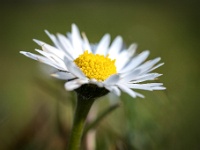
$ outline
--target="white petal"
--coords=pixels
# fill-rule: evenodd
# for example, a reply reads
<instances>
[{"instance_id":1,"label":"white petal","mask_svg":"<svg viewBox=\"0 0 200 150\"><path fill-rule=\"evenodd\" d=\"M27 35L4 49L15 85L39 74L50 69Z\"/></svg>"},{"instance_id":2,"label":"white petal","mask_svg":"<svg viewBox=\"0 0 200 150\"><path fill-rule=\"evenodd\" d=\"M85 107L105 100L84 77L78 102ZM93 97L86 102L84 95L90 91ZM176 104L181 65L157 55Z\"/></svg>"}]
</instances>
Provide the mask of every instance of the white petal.
<instances>
[{"instance_id":1,"label":"white petal","mask_svg":"<svg viewBox=\"0 0 200 150\"><path fill-rule=\"evenodd\" d=\"M72 43L72 37L71 32L67 32L66 35L70 43Z\"/></svg>"},{"instance_id":2,"label":"white petal","mask_svg":"<svg viewBox=\"0 0 200 150\"><path fill-rule=\"evenodd\" d=\"M122 84L118 84L118 86L120 89L126 93L128 93L131 97L136 98L136 93L132 90L126 86L125 86Z\"/></svg>"},{"instance_id":3,"label":"white petal","mask_svg":"<svg viewBox=\"0 0 200 150\"><path fill-rule=\"evenodd\" d=\"M67 66L67 68L69 71L71 73L75 76L79 78L86 79L86 78L82 71L72 62L66 59L65 58L65 62Z\"/></svg>"},{"instance_id":4,"label":"white petal","mask_svg":"<svg viewBox=\"0 0 200 150\"><path fill-rule=\"evenodd\" d=\"M73 60L79 56L79 53L75 50L74 49L70 42L65 36L61 34L57 34L59 40L61 44L64 49L65 53L70 56L70 58L74 59Z\"/></svg>"},{"instance_id":5,"label":"white petal","mask_svg":"<svg viewBox=\"0 0 200 150\"><path fill-rule=\"evenodd\" d=\"M141 70L137 69L135 70L134 70L126 74L121 74L121 76L120 74L121 78L119 82L121 83L125 83L130 81L135 78L140 74Z\"/></svg>"},{"instance_id":6,"label":"white petal","mask_svg":"<svg viewBox=\"0 0 200 150\"><path fill-rule=\"evenodd\" d=\"M119 88L126 93L127 93L132 97L134 98L138 96L139 97L144 98L144 95L141 94L132 90L126 86L121 84L118 84Z\"/></svg>"},{"instance_id":7,"label":"white petal","mask_svg":"<svg viewBox=\"0 0 200 150\"><path fill-rule=\"evenodd\" d=\"M146 85L138 84L127 84L127 88L128 87L132 89L137 89L146 90L153 91L153 90L150 86Z\"/></svg>"},{"instance_id":8,"label":"white petal","mask_svg":"<svg viewBox=\"0 0 200 150\"><path fill-rule=\"evenodd\" d=\"M166 88L167 87L163 87L163 83L150 83L146 84L148 85L154 90L165 90Z\"/></svg>"},{"instance_id":9,"label":"white petal","mask_svg":"<svg viewBox=\"0 0 200 150\"><path fill-rule=\"evenodd\" d=\"M149 70L147 71L150 72L158 68L163 65L165 64L163 63L161 63L157 65Z\"/></svg>"},{"instance_id":10,"label":"white petal","mask_svg":"<svg viewBox=\"0 0 200 150\"><path fill-rule=\"evenodd\" d=\"M141 65L136 68L143 70L142 71L142 73L147 73L148 71L149 70L157 63L159 62L161 58L159 57L157 58L156 58L152 60L147 61Z\"/></svg>"},{"instance_id":11,"label":"white petal","mask_svg":"<svg viewBox=\"0 0 200 150\"><path fill-rule=\"evenodd\" d=\"M38 55L28 52L20 51L20 53L30 58L38 61L46 64L58 69L61 70L68 71L63 68L59 66L50 60L42 56Z\"/></svg>"},{"instance_id":12,"label":"white petal","mask_svg":"<svg viewBox=\"0 0 200 150\"><path fill-rule=\"evenodd\" d=\"M161 86L164 84L160 83L148 83L146 84L126 84L129 88L136 89L149 90L149 91L158 90L163 90L166 88Z\"/></svg>"},{"instance_id":13,"label":"white petal","mask_svg":"<svg viewBox=\"0 0 200 150\"><path fill-rule=\"evenodd\" d=\"M94 55L97 48L98 44L91 44L90 47L91 45L91 50Z\"/></svg>"},{"instance_id":14,"label":"white petal","mask_svg":"<svg viewBox=\"0 0 200 150\"><path fill-rule=\"evenodd\" d=\"M162 75L163 74L153 73L148 73L150 74L145 74L132 79L132 81L128 83L136 83L143 82L149 80L154 80L158 77Z\"/></svg>"},{"instance_id":15,"label":"white petal","mask_svg":"<svg viewBox=\"0 0 200 150\"><path fill-rule=\"evenodd\" d=\"M79 84L85 84L90 82L86 79L76 79L78 80L74 80Z\"/></svg>"},{"instance_id":16,"label":"white petal","mask_svg":"<svg viewBox=\"0 0 200 150\"><path fill-rule=\"evenodd\" d=\"M89 83L94 84L95 84L99 87L104 87L104 84L101 82L99 82L95 79L91 79L90 78Z\"/></svg>"},{"instance_id":17,"label":"white petal","mask_svg":"<svg viewBox=\"0 0 200 150\"><path fill-rule=\"evenodd\" d=\"M50 33L49 33L46 29L45 32L49 37L58 49L62 50L63 48L60 44L56 37L52 34Z\"/></svg>"},{"instance_id":18,"label":"white petal","mask_svg":"<svg viewBox=\"0 0 200 150\"><path fill-rule=\"evenodd\" d=\"M143 62L145 61L149 54L149 51L145 51L141 53L140 54L133 58L134 59L130 61L129 64L124 67L120 72L126 72L130 70L132 70L142 63Z\"/></svg>"},{"instance_id":19,"label":"white petal","mask_svg":"<svg viewBox=\"0 0 200 150\"><path fill-rule=\"evenodd\" d=\"M82 33L83 40L83 44L84 50L89 50L87 51L91 53L92 52L90 44L85 33Z\"/></svg>"},{"instance_id":20,"label":"white petal","mask_svg":"<svg viewBox=\"0 0 200 150\"><path fill-rule=\"evenodd\" d=\"M137 96L141 98L145 98L145 96L139 93L134 91Z\"/></svg>"},{"instance_id":21,"label":"white petal","mask_svg":"<svg viewBox=\"0 0 200 150\"><path fill-rule=\"evenodd\" d=\"M165 90L167 88L165 87L160 86L156 87L153 87L153 90Z\"/></svg>"},{"instance_id":22,"label":"white petal","mask_svg":"<svg viewBox=\"0 0 200 150\"><path fill-rule=\"evenodd\" d=\"M148 83L145 85L148 85L152 87L155 86L160 86L164 84L162 83Z\"/></svg>"},{"instance_id":23,"label":"white petal","mask_svg":"<svg viewBox=\"0 0 200 150\"><path fill-rule=\"evenodd\" d=\"M103 82L105 83L103 84L108 85L113 85L117 83L119 81L120 77L118 74L115 74L111 76Z\"/></svg>"},{"instance_id":24,"label":"white petal","mask_svg":"<svg viewBox=\"0 0 200 150\"><path fill-rule=\"evenodd\" d=\"M43 55L53 62L58 66L64 69L61 70L67 70L66 66L63 60L62 60L54 55L50 53L47 53L47 52L36 49L36 51Z\"/></svg>"},{"instance_id":25,"label":"white petal","mask_svg":"<svg viewBox=\"0 0 200 150\"><path fill-rule=\"evenodd\" d=\"M66 84L64 85L66 90L71 91L80 87L82 85L78 84L73 84L70 82L66 82L68 83L64 83Z\"/></svg>"},{"instance_id":26,"label":"white petal","mask_svg":"<svg viewBox=\"0 0 200 150\"><path fill-rule=\"evenodd\" d=\"M66 83L65 82L65 86L66 90L71 91L75 89L80 87L82 85L88 83L88 81L86 80L80 79L77 79L70 81Z\"/></svg>"},{"instance_id":27,"label":"white petal","mask_svg":"<svg viewBox=\"0 0 200 150\"><path fill-rule=\"evenodd\" d=\"M118 54L120 51L122 47L123 43L122 37L121 36L117 36L112 43L108 51L109 56L111 59L115 59Z\"/></svg>"},{"instance_id":28,"label":"white petal","mask_svg":"<svg viewBox=\"0 0 200 150\"><path fill-rule=\"evenodd\" d=\"M51 53L58 57L62 59L64 59L65 55L66 56L64 52L48 44L38 40L34 39L33 39L37 44L41 46L44 51L47 52Z\"/></svg>"},{"instance_id":29,"label":"white petal","mask_svg":"<svg viewBox=\"0 0 200 150\"><path fill-rule=\"evenodd\" d=\"M40 60L41 59L45 61L50 61L48 59L42 56L38 55L28 52L24 51L20 51L20 53L32 59L36 60Z\"/></svg>"},{"instance_id":30,"label":"white petal","mask_svg":"<svg viewBox=\"0 0 200 150\"><path fill-rule=\"evenodd\" d=\"M105 86L106 89L118 96L122 95L121 94L121 92L117 86Z\"/></svg>"},{"instance_id":31,"label":"white petal","mask_svg":"<svg viewBox=\"0 0 200 150\"><path fill-rule=\"evenodd\" d=\"M42 47L45 43L46 44L45 42L35 39L33 39L34 42L38 44L38 45Z\"/></svg>"},{"instance_id":32,"label":"white petal","mask_svg":"<svg viewBox=\"0 0 200 150\"><path fill-rule=\"evenodd\" d=\"M106 54L106 52L108 49L110 42L110 35L109 34L105 34L102 38L98 45L96 49L95 54L99 54L104 55Z\"/></svg>"},{"instance_id":33,"label":"white petal","mask_svg":"<svg viewBox=\"0 0 200 150\"><path fill-rule=\"evenodd\" d=\"M69 80L75 78L75 76L70 73L64 72L57 72L53 74L51 74L51 75L56 78L64 80Z\"/></svg>"},{"instance_id":34,"label":"white petal","mask_svg":"<svg viewBox=\"0 0 200 150\"><path fill-rule=\"evenodd\" d=\"M131 44L127 50L127 52L128 56L132 57L135 53L137 48L137 44L136 43L132 43L134 44Z\"/></svg>"},{"instance_id":35,"label":"white petal","mask_svg":"<svg viewBox=\"0 0 200 150\"><path fill-rule=\"evenodd\" d=\"M72 24L72 34L71 32L72 39L72 43L75 51L76 50L78 53L78 55L82 54L84 50L83 51L82 45L82 41L78 27L74 24Z\"/></svg>"},{"instance_id":36,"label":"white petal","mask_svg":"<svg viewBox=\"0 0 200 150\"><path fill-rule=\"evenodd\" d=\"M129 50L124 50L117 56L116 63L115 62L117 69L119 73L123 67L129 62L131 58L134 54L136 50L137 46L137 44L133 43L135 44L131 44L128 49Z\"/></svg>"}]
</instances>

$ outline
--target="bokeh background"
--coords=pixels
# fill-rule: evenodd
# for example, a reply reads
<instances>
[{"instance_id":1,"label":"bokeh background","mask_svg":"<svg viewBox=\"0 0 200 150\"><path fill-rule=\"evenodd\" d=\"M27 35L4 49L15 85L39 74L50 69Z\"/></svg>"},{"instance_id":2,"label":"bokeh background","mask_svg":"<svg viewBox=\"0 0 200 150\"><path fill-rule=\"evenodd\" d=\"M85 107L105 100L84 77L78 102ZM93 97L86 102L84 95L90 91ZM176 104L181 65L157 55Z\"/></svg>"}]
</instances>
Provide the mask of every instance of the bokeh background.
<instances>
[{"instance_id":1,"label":"bokeh background","mask_svg":"<svg viewBox=\"0 0 200 150\"><path fill-rule=\"evenodd\" d=\"M160 56L165 65L155 71L165 74L159 78L159 82L163 82L167 89L166 91L147 92L141 91L147 97L144 99L133 99L129 96L125 94L118 98L112 95L107 96L96 102L89 114L89 123L110 106L119 102L120 106L102 120L90 133L83 144L86 146L94 144L97 150L200 150L200 98L199 83L200 69L199 65L200 45L200 3L197 1L182 0L168 1L139 0L109 1L104 0L100 1L91 0L83 1L78 0L72 1L40 0L28 0L24 1L16 0L1 1L0 10L0 93L0 150L6 150L15 149L30 150L35 149L40 150L54 150L65 149L71 125L74 105L74 93L65 91L63 87L63 83L52 78L48 74L51 70L50 68L27 58L18 53L22 50L33 52L35 48L40 48L31 40L34 38L51 43L44 31L46 29L52 33L60 33L64 34L71 30L71 24L76 23L79 27L80 31L85 31L91 43L98 42L105 33L110 33L113 40L116 35L121 35L127 45L135 42L139 44L138 53L148 48L151 52L149 59Z\"/></svg>"}]
</instances>

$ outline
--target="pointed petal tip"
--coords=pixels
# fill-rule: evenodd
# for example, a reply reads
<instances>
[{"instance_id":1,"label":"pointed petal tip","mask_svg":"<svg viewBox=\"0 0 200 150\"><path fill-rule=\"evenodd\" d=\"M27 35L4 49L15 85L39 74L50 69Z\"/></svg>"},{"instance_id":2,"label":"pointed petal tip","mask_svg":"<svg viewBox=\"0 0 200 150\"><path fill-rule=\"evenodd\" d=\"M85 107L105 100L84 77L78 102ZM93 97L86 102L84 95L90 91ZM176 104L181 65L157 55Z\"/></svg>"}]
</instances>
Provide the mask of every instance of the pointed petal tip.
<instances>
[{"instance_id":1,"label":"pointed petal tip","mask_svg":"<svg viewBox=\"0 0 200 150\"><path fill-rule=\"evenodd\" d=\"M20 51L19 53L28 57L32 54L29 52L24 51Z\"/></svg>"},{"instance_id":2,"label":"pointed petal tip","mask_svg":"<svg viewBox=\"0 0 200 150\"><path fill-rule=\"evenodd\" d=\"M34 42L41 46L43 46L45 43L36 39L33 39Z\"/></svg>"},{"instance_id":3,"label":"pointed petal tip","mask_svg":"<svg viewBox=\"0 0 200 150\"><path fill-rule=\"evenodd\" d=\"M59 77L58 76L57 74L53 73L49 75L55 78Z\"/></svg>"},{"instance_id":4,"label":"pointed petal tip","mask_svg":"<svg viewBox=\"0 0 200 150\"><path fill-rule=\"evenodd\" d=\"M158 57L154 59L151 61L159 62L161 59L161 57Z\"/></svg>"},{"instance_id":5,"label":"pointed petal tip","mask_svg":"<svg viewBox=\"0 0 200 150\"><path fill-rule=\"evenodd\" d=\"M78 30L79 32L78 26L74 23L73 22L71 26L72 28L72 32L74 30Z\"/></svg>"},{"instance_id":6,"label":"pointed petal tip","mask_svg":"<svg viewBox=\"0 0 200 150\"><path fill-rule=\"evenodd\" d=\"M23 51L19 51L20 54L24 54L28 52Z\"/></svg>"},{"instance_id":7,"label":"pointed petal tip","mask_svg":"<svg viewBox=\"0 0 200 150\"><path fill-rule=\"evenodd\" d=\"M78 85L74 84L70 85L69 82L66 82L64 85L64 86L67 91L72 91L78 87Z\"/></svg>"},{"instance_id":8,"label":"pointed petal tip","mask_svg":"<svg viewBox=\"0 0 200 150\"><path fill-rule=\"evenodd\" d=\"M108 33L107 34L106 32L105 37L109 39L111 38L111 35Z\"/></svg>"},{"instance_id":9,"label":"pointed petal tip","mask_svg":"<svg viewBox=\"0 0 200 150\"><path fill-rule=\"evenodd\" d=\"M168 88L164 87L160 87L160 90L166 90Z\"/></svg>"},{"instance_id":10,"label":"pointed petal tip","mask_svg":"<svg viewBox=\"0 0 200 150\"><path fill-rule=\"evenodd\" d=\"M121 41L123 41L123 40L122 36L119 35L115 38Z\"/></svg>"},{"instance_id":11,"label":"pointed petal tip","mask_svg":"<svg viewBox=\"0 0 200 150\"><path fill-rule=\"evenodd\" d=\"M36 39L32 39L33 41L37 43L38 42L40 42Z\"/></svg>"},{"instance_id":12,"label":"pointed petal tip","mask_svg":"<svg viewBox=\"0 0 200 150\"><path fill-rule=\"evenodd\" d=\"M44 32L49 36L52 34L47 30L45 28Z\"/></svg>"},{"instance_id":13,"label":"pointed petal tip","mask_svg":"<svg viewBox=\"0 0 200 150\"><path fill-rule=\"evenodd\" d=\"M128 49L132 49L136 50L138 46L138 44L136 43L132 43L129 47Z\"/></svg>"},{"instance_id":14,"label":"pointed petal tip","mask_svg":"<svg viewBox=\"0 0 200 150\"><path fill-rule=\"evenodd\" d=\"M40 52L44 50L36 49L34 50L40 53Z\"/></svg>"},{"instance_id":15,"label":"pointed petal tip","mask_svg":"<svg viewBox=\"0 0 200 150\"><path fill-rule=\"evenodd\" d=\"M71 26L73 27L74 26L78 26L74 23L73 22Z\"/></svg>"},{"instance_id":16,"label":"pointed petal tip","mask_svg":"<svg viewBox=\"0 0 200 150\"><path fill-rule=\"evenodd\" d=\"M160 64L161 66L165 64L164 62Z\"/></svg>"},{"instance_id":17,"label":"pointed petal tip","mask_svg":"<svg viewBox=\"0 0 200 150\"><path fill-rule=\"evenodd\" d=\"M65 83L64 86L66 90L70 91L74 90L78 88L82 85L81 80L80 82L78 78L77 80L70 81Z\"/></svg>"},{"instance_id":18,"label":"pointed petal tip","mask_svg":"<svg viewBox=\"0 0 200 150\"><path fill-rule=\"evenodd\" d=\"M149 56L150 52L149 50L145 50L144 52L147 56L148 54Z\"/></svg>"}]
</instances>

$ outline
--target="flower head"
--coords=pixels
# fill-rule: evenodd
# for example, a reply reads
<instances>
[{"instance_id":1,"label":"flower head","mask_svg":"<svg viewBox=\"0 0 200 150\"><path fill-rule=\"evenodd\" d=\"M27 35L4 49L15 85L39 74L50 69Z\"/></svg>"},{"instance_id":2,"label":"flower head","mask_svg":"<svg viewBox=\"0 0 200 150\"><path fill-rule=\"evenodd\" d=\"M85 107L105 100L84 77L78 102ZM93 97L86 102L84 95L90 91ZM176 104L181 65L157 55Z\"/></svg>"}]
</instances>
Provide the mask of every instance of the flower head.
<instances>
[{"instance_id":1,"label":"flower head","mask_svg":"<svg viewBox=\"0 0 200 150\"><path fill-rule=\"evenodd\" d=\"M77 58L74 61L75 63L89 79L96 79L98 81L103 81L105 80L112 75L117 73L117 72L115 64L115 60L112 60L107 56L96 54L90 53L89 54L87 50Z\"/></svg>"},{"instance_id":2,"label":"flower head","mask_svg":"<svg viewBox=\"0 0 200 150\"><path fill-rule=\"evenodd\" d=\"M87 93L85 89L90 88L97 89L93 91L99 92L99 89L103 89L104 93L112 92L119 96L122 90L127 93L134 98L138 96L140 97L144 97L143 95L133 90L136 89L147 90L151 91L156 90L164 90L165 88L162 83L141 83L143 82L157 79L157 78L163 74L155 73L150 73L155 69L163 65L164 63L156 64L160 61L159 57L149 61L145 61L149 55L149 51L147 50L139 54L135 54L136 48L136 44L132 44L126 49L123 45L123 41L121 36L117 36L110 45L110 34L105 34L102 38L98 44L91 44L83 32L81 37L78 27L74 24L72 24L72 32L67 34L66 36L59 34L55 35L51 34L47 31L46 32L54 44L54 47L44 42L37 40L33 40L42 47L42 50L36 49L41 55L34 54L29 52L22 51L20 52L26 56L39 61L43 63L47 64L57 69L57 72L53 73L52 76L62 80L66 80L65 87L68 90L82 91Z\"/></svg>"}]
</instances>

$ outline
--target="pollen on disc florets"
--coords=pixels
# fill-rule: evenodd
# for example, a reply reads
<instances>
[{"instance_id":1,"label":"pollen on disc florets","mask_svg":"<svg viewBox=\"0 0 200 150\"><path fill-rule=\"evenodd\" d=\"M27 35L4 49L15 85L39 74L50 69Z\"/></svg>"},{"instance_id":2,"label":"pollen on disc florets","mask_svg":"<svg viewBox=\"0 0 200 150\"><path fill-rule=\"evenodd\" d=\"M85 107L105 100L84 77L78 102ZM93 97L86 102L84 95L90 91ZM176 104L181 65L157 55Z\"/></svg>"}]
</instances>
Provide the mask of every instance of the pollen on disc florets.
<instances>
[{"instance_id":1,"label":"pollen on disc florets","mask_svg":"<svg viewBox=\"0 0 200 150\"><path fill-rule=\"evenodd\" d=\"M87 77L91 79L95 79L99 81L103 81L107 79L110 76L116 73L117 73L116 67L115 64L115 60L111 60L108 56L107 54L107 56L96 54L88 53L88 51L86 51L77 58L74 61L76 64L83 72Z\"/></svg>"}]
</instances>

